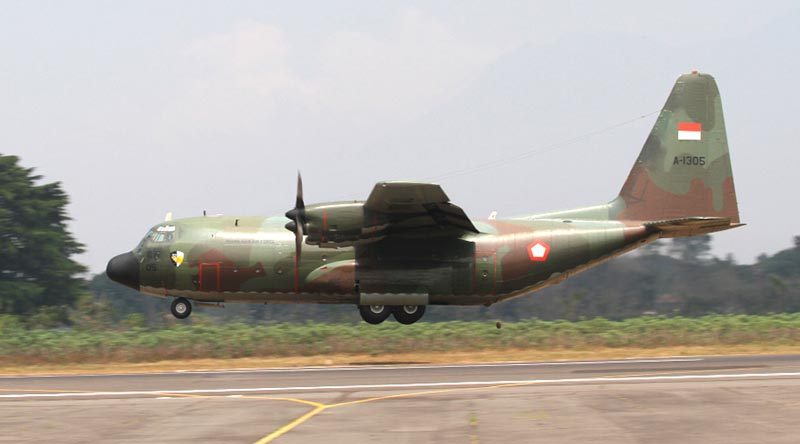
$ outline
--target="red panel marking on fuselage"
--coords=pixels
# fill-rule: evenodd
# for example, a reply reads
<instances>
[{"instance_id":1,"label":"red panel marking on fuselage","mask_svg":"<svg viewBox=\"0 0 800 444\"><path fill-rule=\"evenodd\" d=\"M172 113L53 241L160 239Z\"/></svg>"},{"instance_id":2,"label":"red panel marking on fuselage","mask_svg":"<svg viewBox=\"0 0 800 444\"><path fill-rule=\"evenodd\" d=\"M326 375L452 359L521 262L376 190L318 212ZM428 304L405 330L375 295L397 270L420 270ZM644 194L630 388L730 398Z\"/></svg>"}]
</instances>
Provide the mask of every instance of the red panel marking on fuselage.
<instances>
[{"instance_id":1,"label":"red panel marking on fuselage","mask_svg":"<svg viewBox=\"0 0 800 444\"><path fill-rule=\"evenodd\" d=\"M198 267L199 291L219 291L221 287L221 276L220 263L217 262L213 263L200 263ZM216 287L215 289L209 289L204 287L204 281L203 277L206 268L214 268L216 273L216 277L215 281Z\"/></svg>"}]
</instances>

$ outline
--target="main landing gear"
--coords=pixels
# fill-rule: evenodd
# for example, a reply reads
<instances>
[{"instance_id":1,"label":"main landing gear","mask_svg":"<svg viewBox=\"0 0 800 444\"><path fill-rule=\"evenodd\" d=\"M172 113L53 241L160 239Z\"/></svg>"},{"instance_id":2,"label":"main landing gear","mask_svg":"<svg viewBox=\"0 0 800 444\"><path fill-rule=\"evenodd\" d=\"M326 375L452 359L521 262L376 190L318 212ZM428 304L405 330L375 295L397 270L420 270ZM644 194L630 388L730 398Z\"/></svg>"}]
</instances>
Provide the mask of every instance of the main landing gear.
<instances>
[{"instance_id":1,"label":"main landing gear","mask_svg":"<svg viewBox=\"0 0 800 444\"><path fill-rule=\"evenodd\" d=\"M191 314L192 310L192 306L189 300L180 296L179 298L174 299L171 305L171 311L174 316L179 319L185 319Z\"/></svg>"},{"instance_id":2,"label":"main landing gear","mask_svg":"<svg viewBox=\"0 0 800 444\"><path fill-rule=\"evenodd\" d=\"M396 320L402 324L412 324L423 317L425 310L425 305L419 305L387 306L383 305L360 305L359 309L362 319L369 324L379 324L386 320L390 315L394 316Z\"/></svg>"}]
</instances>

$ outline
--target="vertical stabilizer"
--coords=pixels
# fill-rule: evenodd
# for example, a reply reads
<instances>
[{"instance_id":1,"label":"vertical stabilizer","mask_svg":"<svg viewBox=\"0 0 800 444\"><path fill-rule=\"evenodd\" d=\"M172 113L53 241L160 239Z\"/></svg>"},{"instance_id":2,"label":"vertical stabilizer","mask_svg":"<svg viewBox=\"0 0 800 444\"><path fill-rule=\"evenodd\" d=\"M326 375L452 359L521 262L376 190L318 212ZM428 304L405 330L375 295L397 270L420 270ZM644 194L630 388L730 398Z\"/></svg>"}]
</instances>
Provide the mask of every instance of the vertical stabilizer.
<instances>
[{"instance_id":1,"label":"vertical stabilizer","mask_svg":"<svg viewBox=\"0 0 800 444\"><path fill-rule=\"evenodd\" d=\"M612 206L618 220L652 221L688 217L728 217L732 223L740 223L721 102L716 82L711 75L695 72L678 78L652 130L617 199Z\"/></svg>"}]
</instances>

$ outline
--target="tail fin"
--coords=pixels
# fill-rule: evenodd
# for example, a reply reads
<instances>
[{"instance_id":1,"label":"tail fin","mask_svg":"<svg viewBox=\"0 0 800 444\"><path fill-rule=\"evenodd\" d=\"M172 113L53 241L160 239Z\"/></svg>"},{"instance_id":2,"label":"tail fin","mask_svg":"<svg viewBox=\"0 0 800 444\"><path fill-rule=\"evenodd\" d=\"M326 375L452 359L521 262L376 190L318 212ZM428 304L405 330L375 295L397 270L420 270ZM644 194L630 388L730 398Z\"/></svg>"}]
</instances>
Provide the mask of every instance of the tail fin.
<instances>
[{"instance_id":1,"label":"tail fin","mask_svg":"<svg viewBox=\"0 0 800 444\"><path fill-rule=\"evenodd\" d=\"M654 221L690 217L712 217L729 219L732 224L739 224L739 216L720 97L716 83L712 76L694 71L678 78L651 132L618 197L612 206L618 220Z\"/></svg>"}]
</instances>

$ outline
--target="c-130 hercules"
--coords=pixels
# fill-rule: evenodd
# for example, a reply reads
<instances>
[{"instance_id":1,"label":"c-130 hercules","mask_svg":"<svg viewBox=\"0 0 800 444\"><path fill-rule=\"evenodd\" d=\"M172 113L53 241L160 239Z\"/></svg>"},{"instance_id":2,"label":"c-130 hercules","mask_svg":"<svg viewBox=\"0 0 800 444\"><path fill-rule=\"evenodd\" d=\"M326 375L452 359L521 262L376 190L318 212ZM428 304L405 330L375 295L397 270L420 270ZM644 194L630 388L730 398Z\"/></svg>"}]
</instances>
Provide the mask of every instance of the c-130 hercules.
<instances>
[{"instance_id":1,"label":"c-130 hercules","mask_svg":"<svg viewBox=\"0 0 800 444\"><path fill-rule=\"evenodd\" d=\"M354 304L366 322L378 325L391 315L405 325L421 319L427 305L489 305L527 294L558 283L586 269L661 238L701 235L741 226L734 187L720 97L713 76L694 71L679 77L619 195L609 203L580 209L521 216L503 220L471 221L461 208L451 203L438 184L390 181L377 183L366 201L337 202L305 205L299 174L295 208L278 217L215 216L168 220L153 227L133 251L112 258L107 267L108 278L149 295L174 298L171 308L173 315L181 319L191 315L192 302L218 304L229 302Z\"/></svg>"}]
</instances>

